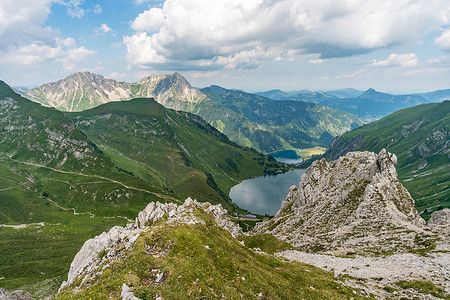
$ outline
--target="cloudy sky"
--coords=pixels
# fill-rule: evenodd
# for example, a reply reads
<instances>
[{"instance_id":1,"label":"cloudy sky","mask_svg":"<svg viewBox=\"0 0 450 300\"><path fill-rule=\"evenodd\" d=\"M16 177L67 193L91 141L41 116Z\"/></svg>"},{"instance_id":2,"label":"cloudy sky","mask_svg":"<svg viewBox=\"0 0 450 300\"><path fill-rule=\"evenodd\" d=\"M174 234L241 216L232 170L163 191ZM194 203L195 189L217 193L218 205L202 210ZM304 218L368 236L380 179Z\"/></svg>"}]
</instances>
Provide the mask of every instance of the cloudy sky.
<instances>
[{"instance_id":1,"label":"cloudy sky","mask_svg":"<svg viewBox=\"0 0 450 300\"><path fill-rule=\"evenodd\" d=\"M89 71L122 81L134 82L149 74L180 72L195 86L204 87L213 84L250 91L260 91L278 88L285 90L297 90L302 89L325 90L350 87L364 90L371 87L378 90L397 93L414 92L450 88L450 2L446 0L247 0L112 0L105 1L76 0L0 0L0 79L13 86L32 86L58 80L77 71Z\"/></svg>"}]
</instances>

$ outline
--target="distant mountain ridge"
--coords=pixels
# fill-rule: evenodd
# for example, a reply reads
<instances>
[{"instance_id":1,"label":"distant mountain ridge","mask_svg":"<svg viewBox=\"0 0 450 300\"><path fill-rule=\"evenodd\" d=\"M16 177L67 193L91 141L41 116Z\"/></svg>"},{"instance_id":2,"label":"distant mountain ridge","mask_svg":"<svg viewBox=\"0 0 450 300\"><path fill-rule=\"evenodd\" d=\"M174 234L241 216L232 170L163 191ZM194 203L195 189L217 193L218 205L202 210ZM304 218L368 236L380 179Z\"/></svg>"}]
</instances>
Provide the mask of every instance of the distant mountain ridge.
<instances>
[{"instance_id":1,"label":"distant mountain ridge","mask_svg":"<svg viewBox=\"0 0 450 300\"><path fill-rule=\"evenodd\" d=\"M154 98L157 102L168 108L194 113L200 116L236 143L267 153L285 149L306 148L317 146L327 146L331 141L333 137L363 124L361 120L342 111L311 104L281 102L278 109L270 99L244 92L228 90L215 86L201 90L193 88L185 78L178 73L157 75L152 75L134 83L117 82L111 79L106 79L100 75L84 72L74 74L54 83L50 83L31 90L26 93L29 98L46 106L51 106L63 111L74 112L86 110L105 103L126 100L136 97ZM244 105L248 108L239 111L232 105L228 105L224 102L218 100L214 93L229 93L233 95L246 94L240 101L253 100ZM269 113L271 120L259 114L248 114L252 111L259 110L257 106Z\"/></svg>"},{"instance_id":2,"label":"distant mountain ridge","mask_svg":"<svg viewBox=\"0 0 450 300\"><path fill-rule=\"evenodd\" d=\"M265 146L266 152L289 148L307 148L329 144L333 136L360 126L363 122L354 116L340 110L301 101L273 101L264 97L242 91L230 90L217 86L212 86L201 90L216 104L223 106L244 117L249 121L257 125L245 132L243 136L261 148Z\"/></svg>"},{"instance_id":3,"label":"distant mountain ridge","mask_svg":"<svg viewBox=\"0 0 450 300\"><path fill-rule=\"evenodd\" d=\"M337 108L356 115L366 121L370 122L388 115L398 110L421 104L435 102L439 102L450 99L450 89L423 93L396 95L379 92L371 88L364 92L353 89L346 89L324 92L303 92L295 93L278 90L275 92L270 91L257 94L266 96L274 100L293 100L310 102L330 107Z\"/></svg>"}]
</instances>

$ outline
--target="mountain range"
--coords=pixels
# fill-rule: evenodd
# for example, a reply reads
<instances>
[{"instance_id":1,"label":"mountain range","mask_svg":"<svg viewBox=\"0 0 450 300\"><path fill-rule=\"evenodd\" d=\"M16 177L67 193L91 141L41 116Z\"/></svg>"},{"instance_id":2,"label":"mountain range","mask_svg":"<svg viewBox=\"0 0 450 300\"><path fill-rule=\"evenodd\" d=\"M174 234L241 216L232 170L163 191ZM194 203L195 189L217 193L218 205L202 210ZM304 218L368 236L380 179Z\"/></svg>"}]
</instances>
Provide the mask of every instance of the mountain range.
<instances>
[{"instance_id":1,"label":"mountain range","mask_svg":"<svg viewBox=\"0 0 450 300\"><path fill-rule=\"evenodd\" d=\"M314 92L305 90L297 92L284 92L280 90L276 90L259 93L256 94L268 97L274 100L293 100L309 102L340 109L347 112L354 114L367 122L370 122L390 114L398 110L409 107L421 104L435 102L439 102L450 99L450 89L436 91L425 93L397 95L379 92L371 88L364 92L352 89L339 90L324 92Z\"/></svg>"},{"instance_id":2,"label":"mountain range","mask_svg":"<svg viewBox=\"0 0 450 300\"><path fill-rule=\"evenodd\" d=\"M168 109L152 99L145 98L107 103L86 111L66 114L53 108L45 107L20 96L4 83L0 82L0 198L0 268L2 287L10 288L25 286L36 295L48 294L57 287L62 277L67 271L73 256L85 240L115 225L122 225L137 214L149 202L177 202L192 194L199 200L220 203L229 209L241 212L228 198L229 189L243 179L288 170L287 166L251 149L238 146L199 117L192 114Z\"/></svg>"},{"instance_id":3,"label":"mountain range","mask_svg":"<svg viewBox=\"0 0 450 300\"><path fill-rule=\"evenodd\" d=\"M354 116L343 111L315 104L299 102L282 102L275 104L270 99L247 93L229 90L214 86L200 90L193 88L179 73L160 75L153 75L145 78L136 83L117 82L111 79L106 79L100 75L85 72L74 74L58 82L45 84L24 93L31 99L45 106L55 107L59 110L70 112L82 111L104 103L127 100L138 97L152 97L159 103L168 108L194 113L200 116L236 143L267 153L285 149L308 148L318 146L326 147L331 141L333 137L363 124L361 120Z\"/></svg>"}]
</instances>

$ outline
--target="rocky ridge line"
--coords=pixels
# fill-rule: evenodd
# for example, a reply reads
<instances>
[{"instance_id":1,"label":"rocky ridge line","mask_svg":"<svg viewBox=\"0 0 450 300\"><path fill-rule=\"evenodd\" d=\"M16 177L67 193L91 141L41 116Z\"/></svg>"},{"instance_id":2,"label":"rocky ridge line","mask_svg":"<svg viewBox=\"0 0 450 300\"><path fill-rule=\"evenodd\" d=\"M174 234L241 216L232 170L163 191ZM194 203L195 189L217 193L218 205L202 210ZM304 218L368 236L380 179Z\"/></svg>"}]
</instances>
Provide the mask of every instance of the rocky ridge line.
<instances>
[{"instance_id":1,"label":"rocky ridge line","mask_svg":"<svg viewBox=\"0 0 450 300\"><path fill-rule=\"evenodd\" d=\"M378 155L371 152L351 152L330 163L324 159L314 162L302 177L299 187L291 187L286 199L282 204L281 209L272 220L257 224L253 233L268 232L303 251L340 253L381 254L412 251L428 247L438 240L437 235L426 228L425 222L419 215L414 206L414 201L398 179L395 167L397 162L396 156L383 149Z\"/></svg>"},{"instance_id":2,"label":"rocky ridge line","mask_svg":"<svg viewBox=\"0 0 450 300\"><path fill-rule=\"evenodd\" d=\"M141 233L148 229L148 226L164 217L165 224L171 224L175 225L184 224L205 224L205 222L197 218L194 213L194 209L201 209L208 213L213 215L217 224L221 227L229 231L235 237L241 234L241 230L238 225L228 220L227 211L219 205L212 205L207 202L201 203L188 197L182 205L171 203L150 202L144 210L139 213L134 223L127 224L126 227L116 226L94 238L86 241L71 263L67 281L63 282L59 290L60 291L66 287L73 284L78 277L85 275L80 286L87 280L102 270L97 270L103 262L110 261L117 259L116 251L118 247L122 249L130 249ZM109 265L107 263L102 269Z\"/></svg>"}]
</instances>

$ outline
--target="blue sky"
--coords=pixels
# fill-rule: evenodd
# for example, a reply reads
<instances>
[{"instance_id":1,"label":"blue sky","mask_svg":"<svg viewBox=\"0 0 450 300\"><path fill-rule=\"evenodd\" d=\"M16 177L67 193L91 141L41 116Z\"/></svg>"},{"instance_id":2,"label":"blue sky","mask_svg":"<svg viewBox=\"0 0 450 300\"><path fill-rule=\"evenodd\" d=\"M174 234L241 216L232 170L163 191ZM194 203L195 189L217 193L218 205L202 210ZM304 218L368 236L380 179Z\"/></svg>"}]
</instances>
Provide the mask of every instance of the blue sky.
<instances>
[{"instance_id":1,"label":"blue sky","mask_svg":"<svg viewBox=\"0 0 450 300\"><path fill-rule=\"evenodd\" d=\"M13 86L33 86L61 79L77 71L89 71L122 81L134 82L150 74L181 72L194 86L203 87L213 84L250 91L260 91L279 88L285 90L325 90L351 87L364 90L371 87L377 90L396 93L418 92L450 88L450 2L446 0L325 0L321 1L311 0L167 0L163 1L139 0L112 0L106 1L72 0L1 0L0 5L0 78Z\"/></svg>"}]
</instances>

